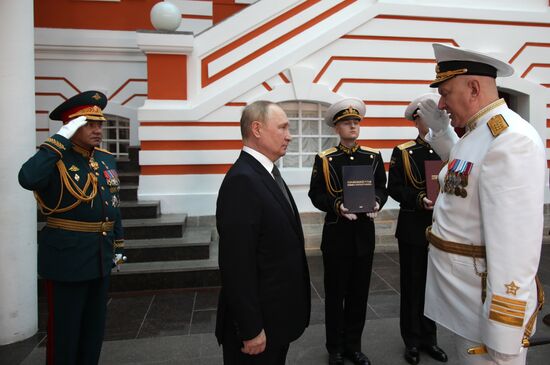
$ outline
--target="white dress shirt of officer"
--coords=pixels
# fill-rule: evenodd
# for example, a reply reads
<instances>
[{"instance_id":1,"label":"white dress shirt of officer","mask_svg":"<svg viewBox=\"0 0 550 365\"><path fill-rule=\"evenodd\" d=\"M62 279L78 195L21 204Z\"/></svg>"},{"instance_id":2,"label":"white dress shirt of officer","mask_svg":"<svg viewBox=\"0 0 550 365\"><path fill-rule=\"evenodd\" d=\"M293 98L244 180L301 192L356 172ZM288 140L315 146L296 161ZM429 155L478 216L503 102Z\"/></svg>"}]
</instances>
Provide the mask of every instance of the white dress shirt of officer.
<instances>
[{"instance_id":1,"label":"white dress shirt of officer","mask_svg":"<svg viewBox=\"0 0 550 365\"><path fill-rule=\"evenodd\" d=\"M429 86L437 87L441 97L438 104L430 100L419 104L419 113L431 129L426 139L443 160L448 159L448 163L439 174L441 193L435 203L432 228L428 236L430 244L426 290L425 315L457 334L457 349L461 364L483 364L516 365L525 364L529 337L534 333L534 325L542 296L536 277L540 257L543 228L543 211L546 159L544 146L536 130L525 120L509 108L503 99L499 99L495 80L497 76L511 76L514 69L508 64L481 53L440 44L433 44L436 61L436 80ZM459 139L452 127L465 127L465 134Z\"/></svg>"}]
</instances>

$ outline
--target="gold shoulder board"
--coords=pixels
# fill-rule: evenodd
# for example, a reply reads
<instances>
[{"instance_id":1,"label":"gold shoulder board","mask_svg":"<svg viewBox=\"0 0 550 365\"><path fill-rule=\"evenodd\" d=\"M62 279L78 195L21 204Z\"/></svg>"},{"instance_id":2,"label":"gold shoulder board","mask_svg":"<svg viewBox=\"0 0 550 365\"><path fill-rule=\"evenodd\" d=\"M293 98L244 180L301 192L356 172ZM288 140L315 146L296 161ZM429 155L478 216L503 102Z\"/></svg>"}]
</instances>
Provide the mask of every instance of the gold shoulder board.
<instances>
[{"instance_id":1,"label":"gold shoulder board","mask_svg":"<svg viewBox=\"0 0 550 365\"><path fill-rule=\"evenodd\" d=\"M400 150L403 150L416 145L416 141L412 140L401 144L397 146Z\"/></svg>"},{"instance_id":2,"label":"gold shoulder board","mask_svg":"<svg viewBox=\"0 0 550 365\"><path fill-rule=\"evenodd\" d=\"M95 147L95 151L96 150L106 153L110 155L112 155L114 154L109 151L101 148Z\"/></svg>"},{"instance_id":3,"label":"gold shoulder board","mask_svg":"<svg viewBox=\"0 0 550 365\"><path fill-rule=\"evenodd\" d=\"M332 147L319 153L319 156L322 157L326 156L337 151L337 149L336 147Z\"/></svg>"},{"instance_id":4,"label":"gold shoulder board","mask_svg":"<svg viewBox=\"0 0 550 365\"><path fill-rule=\"evenodd\" d=\"M502 133L503 131L507 129L509 125L508 124L502 115L498 115L494 116L488 121L487 125L491 132L494 137L496 137Z\"/></svg>"},{"instance_id":5,"label":"gold shoulder board","mask_svg":"<svg viewBox=\"0 0 550 365\"><path fill-rule=\"evenodd\" d=\"M379 153L379 150L374 148L372 148L365 146L360 146L361 150L366 151L377 154Z\"/></svg>"}]
</instances>

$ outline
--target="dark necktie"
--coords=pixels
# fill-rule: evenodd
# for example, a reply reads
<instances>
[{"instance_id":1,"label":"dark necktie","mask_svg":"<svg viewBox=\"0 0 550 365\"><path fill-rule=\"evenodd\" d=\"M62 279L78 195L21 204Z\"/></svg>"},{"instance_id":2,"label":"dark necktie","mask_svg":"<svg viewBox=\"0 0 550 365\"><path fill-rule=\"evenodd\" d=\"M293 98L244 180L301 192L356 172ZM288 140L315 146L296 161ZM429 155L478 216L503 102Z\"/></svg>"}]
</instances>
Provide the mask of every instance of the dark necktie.
<instances>
[{"instance_id":1,"label":"dark necktie","mask_svg":"<svg viewBox=\"0 0 550 365\"><path fill-rule=\"evenodd\" d=\"M272 173L276 182L286 199L289 205L292 207L292 205L288 194L285 185L284 181L281 175L279 170L276 165L274 165L272 171Z\"/></svg>"}]
</instances>

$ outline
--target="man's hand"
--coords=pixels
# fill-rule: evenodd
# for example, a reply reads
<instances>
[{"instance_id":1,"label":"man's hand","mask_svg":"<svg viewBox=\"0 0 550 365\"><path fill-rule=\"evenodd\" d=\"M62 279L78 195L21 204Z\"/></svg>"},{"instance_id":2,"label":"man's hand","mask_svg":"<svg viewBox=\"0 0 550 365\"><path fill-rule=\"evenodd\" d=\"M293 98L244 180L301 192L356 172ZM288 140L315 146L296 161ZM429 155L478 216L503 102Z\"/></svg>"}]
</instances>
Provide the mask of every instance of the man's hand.
<instances>
[{"instance_id":1,"label":"man's hand","mask_svg":"<svg viewBox=\"0 0 550 365\"><path fill-rule=\"evenodd\" d=\"M376 202L373 212L367 213L366 214L369 218L374 219L377 217L377 213L378 213L380 207L378 202Z\"/></svg>"},{"instance_id":2,"label":"man's hand","mask_svg":"<svg viewBox=\"0 0 550 365\"><path fill-rule=\"evenodd\" d=\"M345 208L343 204L341 204L339 208L340 210L341 215L347 219L352 221L357 219L357 215L349 212L349 209Z\"/></svg>"},{"instance_id":3,"label":"man's hand","mask_svg":"<svg viewBox=\"0 0 550 365\"><path fill-rule=\"evenodd\" d=\"M76 132L79 128L87 123L86 118L87 117L81 116L74 119L63 125L57 133L58 134L68 139L70 139Z\"/></svg>"},{"instance_id":4,"label":"man's hand","mask_svg":"<svg viewBox=\"0 0 550 365\"><path fill-rule=\"evenodd\" d=\"M434 100L430 99L426 99L418 104L418 115L431 130L435 133L442 131L447 129L450 124L450 120L449 116L445 110L440 110Z\"/></svg>"},{"instance_id":5,"label":"man's hand","mask_svg":"<svg viewBox=\"0 0 550 365\"><path fill-rule=\"evenodd\" d=\"M266 336L264 330L262 329L259 335L252 339L251 340L243 341L243 348L240 350L244 353L250 355L256 355L261 353L265 350L266 344Z\"/></svg>"},{"instance_id":6,"label":"man's hand","mask_svg":"<svg viewBox=\"0 0 550 365\"><path fill-rule=\"evenodd\" d=\"M424 209L429 210L433 210L434 203L430 200L428 198L424 197L423 199L422 197L422 201Z\"/></svg>"}]
</instances>

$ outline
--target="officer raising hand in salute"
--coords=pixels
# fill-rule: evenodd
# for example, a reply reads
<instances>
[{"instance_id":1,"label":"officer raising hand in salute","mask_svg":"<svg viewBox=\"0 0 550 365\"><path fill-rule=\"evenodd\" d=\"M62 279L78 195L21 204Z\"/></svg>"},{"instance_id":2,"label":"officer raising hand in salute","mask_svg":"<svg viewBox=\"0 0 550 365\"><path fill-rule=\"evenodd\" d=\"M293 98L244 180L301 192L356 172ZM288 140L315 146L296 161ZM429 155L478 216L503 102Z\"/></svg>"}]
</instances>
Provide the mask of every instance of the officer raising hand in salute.
<instances>
[{"instance_id":1,"label":"officer raising hand in salute","mask_svg":"<svg viewBox=\"0 0 550 365\"><path fill-rule=\"evenodd\" d=\"M121 223L118 175L114 156L107 151L99 148L102 138L102 125L106 120L102 112L107 103L107 96L97 91L86 91L69 99L56 108L50 115L51 120L63 120L63 125L58 132L44 142L36 153L22 167L19 173L19 182L24 189L33 190L41 211L47 218L46 225L38 235L38 273L45 281L48 309L47 364L97 364L100 355L104 331L109 278L112 267L123 262L123 229Z\"/></svg>"}]
</instances>

